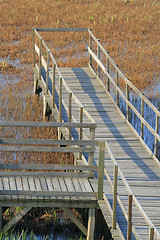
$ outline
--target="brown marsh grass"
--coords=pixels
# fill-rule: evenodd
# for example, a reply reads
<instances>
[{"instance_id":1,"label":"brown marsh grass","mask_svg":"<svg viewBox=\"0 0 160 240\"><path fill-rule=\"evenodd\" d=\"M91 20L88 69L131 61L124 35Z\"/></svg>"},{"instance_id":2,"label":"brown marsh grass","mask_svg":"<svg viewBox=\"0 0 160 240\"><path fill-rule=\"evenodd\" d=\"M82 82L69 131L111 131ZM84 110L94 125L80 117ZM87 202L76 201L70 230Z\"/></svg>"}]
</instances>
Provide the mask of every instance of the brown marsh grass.
<instances>
[{"instance_id":1,"label":"brown marsh grass","mask_svg":"<svg viewBox=\"0 0 160 240\"><path fill-rule=\"evenodd\" d=\"M34 1L36 0L28 1L24 0L14 1L1 1L0 29L1 33L0 39L1 43L1 48L0 57L6 58L8 56L12 59L21 59L21 63L32 63L32 50L31 27L90 27L97 38L99 38L109 52L111 56L125 74L140 90L148 86L152 86L159 78L159 61L160 53L159 49L160 37L160 20L159 16L160 12L160 6L157 0L153 1L137 0L128 1L116 0L113 1L93 0L88 1L84 0L79 1L75 0L60 1ZM53 51L60 48L60 56L65 54L68 58L68 64L72 64L77 66L82 65L86 65L87 61L87 57L77 58L85 48L85 44L76 48L76 43L70 50L69 54L63 44L67 46L74 41L83 41L83 34L73 37L74 34L56 35L54 39L48 33L45 37L46 40L52 41L53 47ZM67 65L60 57L58 63L62 65Z\"/></svg>"}]
</instances>

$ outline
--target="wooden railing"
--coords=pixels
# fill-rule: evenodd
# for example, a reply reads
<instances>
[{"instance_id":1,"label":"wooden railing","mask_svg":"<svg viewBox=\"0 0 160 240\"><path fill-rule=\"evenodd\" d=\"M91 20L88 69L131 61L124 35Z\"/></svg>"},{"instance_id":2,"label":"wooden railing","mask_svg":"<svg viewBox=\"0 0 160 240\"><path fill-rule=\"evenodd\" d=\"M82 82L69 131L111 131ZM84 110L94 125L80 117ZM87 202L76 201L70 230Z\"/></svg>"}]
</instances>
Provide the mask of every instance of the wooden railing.
<instances>
[{"instance_id":1,"label":"wooden railing","mask_svg":"<svg viewBox=\"0 0 160 240\"><path fill-rule=\"evenodd\" d=\"M130 121L130 111L132 110L135 114L140 120L141 124L141 131L140 136L141 140L144 140L144 125L154 137L155 139L155 143L154 152L154 156L158 158L159 144L160 143L159 126L160 111L137 89L123 74L118 67L111 58L108 53L104 48L99 41L93 34L89 28L89 45L88 49L89 55L89 64L90 68L94 71L95 74L101 81L100 76L100 71L104 72L105 78L105 83L103 80L103 83L106 89L110 92L110 87L111 83L116 92L116 103L119 108L120 98L120 97L123 99L126 104L126 115L127 121ZM145 120L144 115L144 103L152 110L156 117L155 118L155 129ZM132 103L130 97L130 93L131 89L141 100L141 114ZM126 86L126 92L124 95L124 92L120 89L119 84L119 78L122 78L121 79ZM97 45L96 50L96 52L93 51L93 42ZM115 73L113 78L112 74L110 70L111 66ZM93 61L95 61L98 66L96 67L98 68L93 67ZM102 52L105 57L103 58L105 59L102 59L101 54ZM157 164L160 166L159 162L157 160Z\"/></svg>"},{"instance_id":2,"label":"wooden railing","mask_svg":"<svg viewBox=\"0 0 160 240\"><path fill-rule=\"evenodd\" d=\"M27 135L25 135L25 139L17 137L13 138L0 138L0 151L5 152L30 152L32 155L32 152L51 152L78 153L82 152L94 155L95 149L95 145L99 145L99 167L93 165L88 158L88 163L79 165L75 165L63 164L56 164L52 163L46 164L37 163L33 164L32 163L26 164L27 163L13 164L4 164L2 161L0 164L0 176L36 176L59 177L78 177L89 178L94 176L94 172L98 170L98 191L94 193L83 193L87 196L93 196L99 199L103 199L103 187L104 165L104 159L105 143L101 141L97 142L89 140L69 140L45 139L41 139L27 138ZM34 128L49 127L56 128L54 127L81 128L81 127L90 129L96 127L96 124L90 123L75 123L41 122L0 122L0 127L5 128ZM58 192L54 192L53 195L60 196L73 195L79 196L79 192L74 193ZM11 191L6 192L1 190L1 195L6 194L17 194L17 192ZM23 191L22 192L18 192L18 194L26 195L32 192ZM38 192L33 192L32 195L36 195ZM10 171L4 171L2 170L12 170ZM39 193L42 197L43 193ZM44 193L50 195L51 193Z\"/></svg>"},{"instance_id":3,"label":"wooden railing","mask_svg":"<svg viewBox=\"0 0 160 240\"><path fill-rule=\"evenodd\" d=\"M104 169L104 173L112 189L113 193L113 205L112 228L115 229L116 227L116 215L117 201L125 217L128 224L127 235L127 240L131 240L131 233L133 232L134 236L135 234L136 239L141 239L136 229L136 228L132 222L132 205L134 204L142 217L145 221L149 228L149 234L148 232L149 238L147 239L151 240L155 239L155 238L159 240L160 239L160 235L158 231L152 222L146 214L141 205L134 194L133 193L130 187L117 162L107 142L106 143L105 148L107 151L113 163L114 167L114 180L112 180L108 173L106 168ZM117 190L118 186L118 175L119 177L123 183L128 193L128 215L119 195Z\"/></svg>"},{"instance_id":4,"label":"wooden railing","mask_svg":"<svg viewBox=\"0 0 160 240\"><path fill-rule=\"evenodd\" d=\"M76 32L81 31L88 31L88 29L84 28L76 29L78 28L62 29L53 28L49 29L33 28L33 64L34 70L40 81L41 79L42 81L42 76L41 72L42 66L45 70L46 74L46 80L43 79L45 85L45 89L44 89L46 96L48 95L53 99L50 103L51 107L55 108L56 107L55 102L55 92L56 90L59 97L58 109L59 115L59 122L62 122L62 105L64 106L66 111L68 115L68 122L76 122L76 120L72 115L72 105L73 101L79 108L79 122L83 124L83 117L86 116L89 122L95 123L94 119L91 116L68 86L67 85L53 56L53 55L50 50L47 46L45 42L42 38L39 33L39 31L51 31L49 32L60 31L64 32L67 31L72 31ZM63 100L63 94L62 90L63 86L68 95L68 108L65 102ZM51 92L48 88L48 80L50 77L52 84L52 90ZM58 74L59 82L58 87L55 83L55 75ZM42 52L42 44L45 49L47 60L45 60L45 56ZM82 128L80 128L79 133L79 140L83 139L82 138ZM39 48L38 46L35 42L35 34L38 38L39 42ZM93 139L95 134L93 129L90 139ZM36 52L37 54L39 59L38 63L36 63ZM71 130L69 127L69 139L71 139ZM52 65L52 67L51 68L48 66ZM51 70L52 68L52 72L51 74Z\"/></svg>"}]
</instances>

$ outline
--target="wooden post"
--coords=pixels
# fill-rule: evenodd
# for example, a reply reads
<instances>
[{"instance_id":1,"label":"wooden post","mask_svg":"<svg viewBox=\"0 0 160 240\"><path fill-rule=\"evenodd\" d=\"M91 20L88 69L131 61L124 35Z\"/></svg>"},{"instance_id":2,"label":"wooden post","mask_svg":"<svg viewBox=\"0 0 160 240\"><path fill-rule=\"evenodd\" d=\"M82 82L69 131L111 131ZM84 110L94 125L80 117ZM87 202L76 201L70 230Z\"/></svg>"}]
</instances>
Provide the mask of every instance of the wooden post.
<instances>
[{"instance_id":1,"label":"wooden post","mask_svg":"<svg viewBox=\"0 0 160 240\"><path fill-rule=\"evenodd\" d=\"M117 183L118 171L118 167L116 164L114 167L114 178L113 193L113 211L112 224L112 228L115 229L116 229L116 217L117 203Z\"/></svg>"},{"instance_id":2,"label":"wooden post","mask_svg":"<svg viewBox=\"0 0 160 240\"><path fill-rule=\"evenodd\" d=\"M69 95L69 112L68 121L71 122L72 120L72 92L70 92ZM71 127L69 127L69 140L71 140Z\"/></svg>"},{"instance_id":3,"label":"wooden post","mask_svg":"<svg viewBox=\"0 0 160 240\"><path fill-rule=\"evenodd\" d=\"M107 65L106 63L107 67L107 71L109 75L110 69L110 65L108 57L107 59ZM107 89L110 93L110 81L108 77L107 78Z\"/></svg>"},{"instance_id":4,"label":"wooden post","mask_svg":"<svg viewBox=\"0 0 160 240\"><path fill-rule=\"evenodd\" d=\"M42 39L40 39L40 43L39 52L39 80L41 80L41 57L42 43Z\"/></svg>"},{"instance_id":5,"label":"wooden post","mask_svg":"<svg viewBox=\"0 0 160 240\"><path fill-rule=\"evenodd\" d=\"M47 51L47 65L46 78L46 96L48 93L48 84L49 70L49 63L50 55L50 51Z\"/></svg>"},{"instance_id":6,"label":"wooden post","mask_svg":"<svg viewBox=\"0 0 160 240\"><path fill-rule=\"evenodd\" d=\"M128 223L127 236L127 240L131 240L132 228L132 204L133 196L131 195L129 195L128 202Z\"/></svg>"},{"instance_id":7,"label":"wooden post","mask_svg":"<svg viewBox=\"0 0 160 240\"><path fill-rule=\"evenodd\" d=\"M154 240L154 227L152 226L150 226L149 231L149 240Z\"/></svg>"},{"instance_id":8,"label":"wooden post","mask_svg":"<svg viewBox=\"0 0 160 240\"><path fill-rule=\"evenodd\" d=\"M129 87L127 83L126 86L126 98L129 102ZM127 119L129 122L129 107L127 102Z\"/></svg>"},{"instance_id":9,"label":"wooden post","mask_svg":"<svg viewBox=\"0 0 160 240\"><path fill-rule=\"evenodd\" d=\"M53 64L53 67L52 72L53 70L52 77L52 98L53 108L55 108L55 76L56 64Z\"/></svg>"},{"instance_id":10,"label":"wooden post","mask_svg":"<svg viewBox=\"0 0 160 240\"><path fill-rule=\"evenodd\" d=\"M100 59L100 48L97 42L97 58ZM100 79L100 67L98 63L97 66L97 75ZM100 42L99 38L98 40L97 38L98 42Z\"/></svg>"},{"instance_id":11,"label":"wooden post","mask_svg":"<svg viewBox=\"0 0 160 240\"><path fill-rule=\"evenodd\" d=\"M85 236L87 236L87 230L85 226L83 225L79 219L78 220L76 216L75 218L75 216L70 209L66 208L62 208L62 209L71 220L74 224L75 223L76 226L82 231Z\"/></svg>"},{"instance_id":12,"label":"wooden post","mask_svg":"<svg viewBox=\"0 0 160 240\"><path fill-rule=\"evenodd\" d=\"M35 67L35 39L34 28L32 28L32 33L33 47L33 67Z\"/></svg>"},{"instance_id":13,"label":"wooden post","mask_svg":"<svg viewBox=\"0 0 160 240\"><path fill-rule=\"evenodd\" d=\"M82 123L83 121L83 107L80 107L80 109L79 122ZM82 136L83 130L80 126L79 131L79 140L82 140ZM80 151L79 154L78 159L81 160L82 158L82 154Z\"/></svg>"},{"instance_id":14,"label":"wooden post","mask_svg":"<svg viewBox=\"0 0 160 240\"><path fill-rule=\"evenodd\" d=\"M102 200L103 198L103 187L104 171L104 166L105 150L105 141L99 141L99 160L98 175L98 200Z\"/></svg>"},{"instance_id":15,"label":"wooden post","mask_svg":"<svg viewBox=\"0 0 160 240\"><path fill-rule=\"evenodd\" d=\"M59 122L62 122L62 78L60 78L59 81ZM58 129L58 139L61 140L61 132L59 126Z\"/></svg>"},{"instance_id":16,"label":"wooden post","mask_svg":"<svg viewBox=\"0 0 160 240\"><path fill-rule=\"evenodd\" d=\"M95 128L90 128L89 140L95 140ZM92 152L90 153L89 154L88 161L89 165L93 165L94 155L94 153Z\"/></svg>"},{"instance_id":17,"label":"wooden post","mask_svg":"<svg viewBox=\"0 0 160 240\"><path fill-rule=\"evenodd\" d=\"M26 215L28 212L29 211L33 208L31 207L25 207L12 218L11 219L10 221L6 223L7 224L3 227L3 231L6 232L10 229L21 219L22 219L22 217Z\"/></svg>"},{"instance_id":18,"label":"wooden post","mask_svg":"<svg viewBox=\"0 0 160 240\"><path fill-rule=\"evenodd\" d=\"M141 99L141 115L143 119L144 117L144 101L145 100ZM142 123L142 119L141 121L141 138L144 139L144 124Z\"/></svg>"},{"instance_id":19,"label":"wooden post","mask_svg":"<svg viewBox=\"0 0 160 240\"><path fill-rule=\"evenodd\" d=\"M155 156L158 157L158 156L159 142L157 138L155 136ZM156 115L156 125L155 130L158 135L159 133L159 117L160 116Z\"/></svg>"},{"instance_id":20,"label":"wooden post","mask_svg":"<svg viewBox=\"0 0 160 240\"><path fill-rule=\"evenodd\" d=\"M47 114L47 102L45 93L43 91L43 121L45 121L45 118Z\"/></svg>"},{"instance_id":21,"label":"wooden post","mask_svg":"<svg viewBox=\"0 0 160 240\"><path fill-rule=\"evenodd\" d=\"M116 102L119 107L119 93L116 89ZM117 71L116 73L116 83L119 88L119 75ZM117 66L118 68L118 65Z\"/></svg>"},{"instance_id":22,"label":"wooden post","mask_svg":"<svg viewBox=\"0 0 160 240\"><path fill-rule=\"evenodd\" d=\"M92 51L92 38L89 32L89 47ZM92 57L90 53L89 58L89 65L92 66ZM91 30L91 29L90 28L90 30Z\"/></svg>"},{"instance_id":23,"label":"wooden post","mask_svg":"<svg viewBox=\"0 0 160 240\"><path fill-rule=\"evenodd\" d=\"M38 86L37 88L38 84L38 80L36 74L34 74L34 95L37 94L37 90Z\"/></svg>"},{"instance_id":24,"label":"wooden post","mask_svg":"<svg viewBox=\"0 0 160 240\"><path fill-rule=\"evenodd\" d=\"M62 78L60 78L59 81L59 122L62 122Z\"/></svg>"},{"instance_id":25,"label":"wooden post","mask_svg":"<svg viewBox=\"0 0 160 240\"><path fill-rule=\"evenodd\" d=\"M95 238L94 239L95 224L95 209L92 208L90 209L89 210L88 227L87 238L87 240L94 240Z\"/></svg>"}]
</instances>

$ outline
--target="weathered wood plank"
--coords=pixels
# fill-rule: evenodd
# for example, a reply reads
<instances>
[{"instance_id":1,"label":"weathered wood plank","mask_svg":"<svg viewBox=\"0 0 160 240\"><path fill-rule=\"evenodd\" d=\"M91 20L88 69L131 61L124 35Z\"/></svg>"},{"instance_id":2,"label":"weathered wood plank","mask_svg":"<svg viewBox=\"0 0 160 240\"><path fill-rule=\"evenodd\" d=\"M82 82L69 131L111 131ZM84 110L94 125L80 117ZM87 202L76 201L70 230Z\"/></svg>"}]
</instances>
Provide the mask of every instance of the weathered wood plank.
<instances>
[{"instance_id":1,"label":"weathered wood plank","mask_svg":"<svg viewBox=\"0 0 160 240\"><path fill-rule=\"evenodd\" d=\"M9 177L13 176L11 177L20 176L30 176L34 177L38 176L38 177L42 176L46 177L44 176L53 177L72 177L87 178L91 178L95 175L94 174L93 172L64 172L44 171L35 172L31 171L30 172L28 171L8 171L7 174L8 177L11 176ZM2 177L6 176L6 172L5 171L1 172L3 171L0 172L0 177Z\"/></svg>"},{"instance_id":2,"label":"weathered wood plank","mask_svg":"<svg viewBox=\"0 0 160 240\"><path fill-rule=\"evenodd\" d=\"M25 208L24 208L11 219L3 228L3 231L6 232L11 228L25 215L27 215L25 214L29 212L28 211L33 207L27 207Z\"/></svg>"},{"instance_id":3,"label":"weathered wood plank","mask_svg":"<svg viewBox=\"0 0 160 240\"><path fill-rule=\"evenodd\" d=\"M65 140L49 139L23 139L7 138L1 138L0 140L0 144L6 144L29 145L72 145L70 146L78 145L82 146L85 145L90 146L94 146L94 141L86 140Z\"/></svg>"},{"instance_id":4,"label":"weathered wood plank","mask_svg":"<svg viewBox=\"0 0 160 240\"><path fill-rule=\"evenodd\" d=\"M36 146L38 147L28 146L0 146L0 151L15 152L94 152L94 148L90 147L60 147L62 148L56 147L40 147Z\"/></svg>"},{"instance_id":5,"label":"weathered wood plank","mask_svg":"<svg viewBox=\"0 0 160 240\"><path fill-rule=\"evenodd\" d=\"M0 164L0 169L4 169L23 170L66 170L83 171L97 171L98 169L98 167L96 166L88 166L90 165L82 166L70 165L60 164L62 165L56 164Z\"/></svg>"},{"instance_id":6,"label":"weathered wood plank","mask_svg":"<svg viewBox=\"0 0 160 240\"><path fill-rule=\"evenodd\" d=\"M77 123L71 122L73 123L64 122L58 123L60 122L40 122L24 121L4 121L6 122L1 121L0 123L0 127L66 127L81 128L79 127L85 128L89 128L91 127L96 128L96 124L94 123Z\"/></svg>"}]
</instances>

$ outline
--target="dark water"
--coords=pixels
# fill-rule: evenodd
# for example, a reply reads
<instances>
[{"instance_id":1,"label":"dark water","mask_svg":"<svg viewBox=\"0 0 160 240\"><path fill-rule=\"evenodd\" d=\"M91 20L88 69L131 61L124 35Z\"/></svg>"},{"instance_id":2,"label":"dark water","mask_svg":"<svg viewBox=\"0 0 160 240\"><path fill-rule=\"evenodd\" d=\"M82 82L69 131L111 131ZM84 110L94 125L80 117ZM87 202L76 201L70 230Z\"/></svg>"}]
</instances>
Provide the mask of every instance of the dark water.
<instances>
[{"instance_id":1,"label":"dark water","mask_svg":"<svg viewBox=\"0 0 160 240\"><path fill-rule=\"evenodd\" d=\"M155 131L156 118L156 115L154 111L145 103L144 104L144 118ZM150 92L149 90L145 90L145 95L150 101L157 109L160 109L160 84L155 86L157 87L156 88L152 97L150 94ZM149 130L144 126L144 140L147 145L151 150L153 153L155 149L155 138ZM139 135L141 135L141 122L140 120L134 112L130 109L129 116L129 120L132 125ZM130 101L132 104L141 115L141 98L133 93L131 90L129 96ZM127 115L126 104L120 95L119 100L120 104L119 106L121 110L125 116ZM114 90L112 88L111 93L111 94L115 101L116 101L116 94ZM159 148L159 158L160 156L160 146Z\"/></svg>"}]
</instances>

